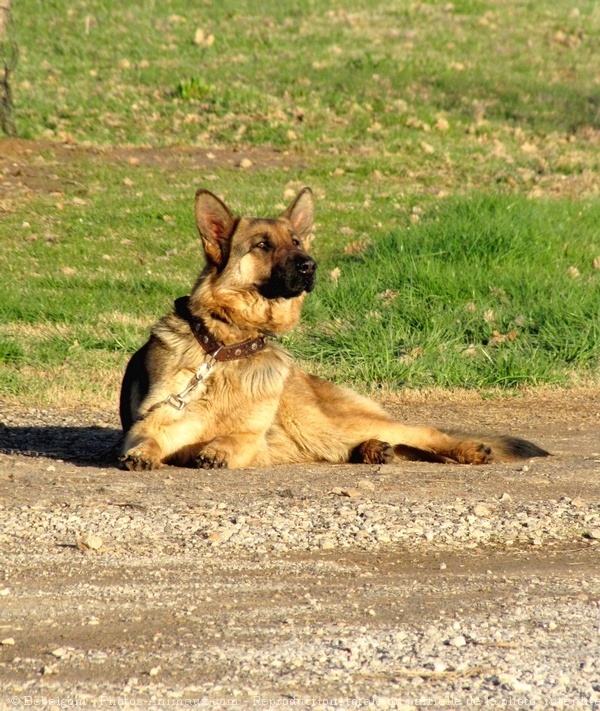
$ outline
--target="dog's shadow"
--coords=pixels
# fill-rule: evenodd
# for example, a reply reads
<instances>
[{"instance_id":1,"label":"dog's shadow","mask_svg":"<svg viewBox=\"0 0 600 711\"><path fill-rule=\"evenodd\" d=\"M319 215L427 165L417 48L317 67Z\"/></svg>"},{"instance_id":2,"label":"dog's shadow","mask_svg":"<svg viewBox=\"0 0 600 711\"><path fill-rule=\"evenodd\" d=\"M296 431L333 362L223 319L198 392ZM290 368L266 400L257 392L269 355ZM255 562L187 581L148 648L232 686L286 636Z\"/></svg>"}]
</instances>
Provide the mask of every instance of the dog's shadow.
<instances>
[{"instance_id":1,"label":"dog's shadow","mask_svg":"<svg viewBox=\"0 0 600 711\"><path fill-rule=\"evenodd\" d=\"M95 426L63 426L51 425L29 426L8 426L0 423L0 454L58 459L72 464L98 466L116 466L120 447L123 435L120 430Z\"/></svg>"}]
</instances>

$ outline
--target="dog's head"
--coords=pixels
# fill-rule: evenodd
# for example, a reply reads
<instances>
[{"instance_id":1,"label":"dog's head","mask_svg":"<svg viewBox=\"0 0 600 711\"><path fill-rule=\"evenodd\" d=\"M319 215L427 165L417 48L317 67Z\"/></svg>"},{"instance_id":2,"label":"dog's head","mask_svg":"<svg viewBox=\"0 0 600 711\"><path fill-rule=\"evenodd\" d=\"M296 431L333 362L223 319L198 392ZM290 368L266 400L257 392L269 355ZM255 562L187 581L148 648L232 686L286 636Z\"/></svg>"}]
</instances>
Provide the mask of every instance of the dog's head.
<instances>
[{"instance_id":1,"label":"dog's head","mask_svg":"<svg viewBox=\"0 0 600 711\"><path fill-rule=\"evenodd\" d=\"M206 260L206 268L197 287L202 295L202 301L207 305L211 301L211 309L220 304L239 323L239 313L232 314L232 303L252 322L265 321L264 328L282 331L295 324L275 328L273 322L287 313L298 310L303 297L315 287L316 262L307 252L314 219L314 205L312 191L305 187L277 218L236 217L222 201L209 191L201 189L196 193L195 214L197 227L202 239ZM298 302L297 308L292 308L292 302Z\"/></svg>"}]
</instances>

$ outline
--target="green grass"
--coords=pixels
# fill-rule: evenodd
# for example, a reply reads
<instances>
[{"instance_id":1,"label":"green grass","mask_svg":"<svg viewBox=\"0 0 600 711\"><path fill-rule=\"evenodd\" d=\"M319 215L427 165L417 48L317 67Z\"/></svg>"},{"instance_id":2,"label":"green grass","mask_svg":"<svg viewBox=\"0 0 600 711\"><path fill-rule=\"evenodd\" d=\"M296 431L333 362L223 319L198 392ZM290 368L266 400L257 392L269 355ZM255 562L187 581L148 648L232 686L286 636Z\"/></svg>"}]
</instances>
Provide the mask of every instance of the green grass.
<instances>
[{"instance_id":1,"label":"green grass","mask_svg":"<svg viewBox=\"0 0 600 711\"><path fill-rule=\"evenodd\" d=\"M404 118L411 115L434 124L437 112L447 112L452 124L472 123L475 107L489 118L527 129L573 131L598 122L600 107L596 82L600 12L594 0L581 0L575 9L571 0L531 2L458 2L451 11L445 0L424 3L348 0L340 8L322 0L303 3L247 0L212 3L89 0L85 2L22 0L13 8L21 51L17 97L19 126L24 136L73 137L80 142L160 145L229 143L242 140L257 144L326 143L334 146L339 139L356 146L385 137L388 146L405 139ZM194 44L196 29L214 37L214 43ZM370 135L364 132L376 123L382 126Z\"/></svg>"},{"instance_id":2,"label":"green grass","mask_svg":"<svg viewBox=\"0 0 600 711\"><path fill-rule=\"evenodd\" d=\"M20 137L29 139L15 160L0 147L0 244L4 258L0 324L0 392L26 402L114 402L124 362L175 297L187 292L203 263L191 209L195 189L201 185L217 192L238 212L275 215L298 187L311 184L318 196L315 253L319 262L319 285L307 301L305 325L284 340L308 369L354 385L500 387L596 380L600 364L600 282L598 225L600 221L600 9L595 1L543 0L536 2L473 0L414 2L347 0L341 6L322 0L301 3L249 0L241 2L20 0L13 9L20 59L13 84ZM240 156L250 156L253 166L246 171L237 167ZM205 40L193 43L199 28Z\"/></svg>"},{"instance_id":3,"label":"green grass","mask_svg":"<svg viewBox=\"0 0 600 711\"><path fill-rule=\"evenodd\" d=\"M508 387L528 383L567 383L571 369L595 374L600 360L600 276L593 266L600 215L600 204L531 201L476 194L469 198L449 199L436 204L419 223L398 228L383 236L359 256L346 256L335 261L340 272L336 282L326 278L306 311L312 327L304 329L293 345L307 360L320 362L330 374L351 372L362 382L384 382L393 386ZM575 233L578 241L566 246Z\"/></svg>"}]
</instances>

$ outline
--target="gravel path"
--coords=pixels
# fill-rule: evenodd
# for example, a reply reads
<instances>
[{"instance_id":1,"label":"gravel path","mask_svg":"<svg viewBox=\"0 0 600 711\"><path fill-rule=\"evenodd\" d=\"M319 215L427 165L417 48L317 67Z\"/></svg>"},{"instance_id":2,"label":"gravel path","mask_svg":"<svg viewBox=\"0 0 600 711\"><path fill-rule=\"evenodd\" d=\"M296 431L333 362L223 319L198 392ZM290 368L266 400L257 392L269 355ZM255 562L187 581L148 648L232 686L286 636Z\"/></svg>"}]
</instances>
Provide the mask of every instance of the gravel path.
<instances>
[{"instance_id":1,"label":"gravel path","mask_svg":"<svg viewBox=\"0 0 600 711\"><path fill-rule=\"evenodd\" d=\"M512 430L550 448L556 456L517 465L456 466L407 463L378 466L319 466L212 472L171 469L146 474L122 472L112 467L110 458L119 437L113 414L1 408L0 440L0 707L168 707L414 708L419 707L600 708L600 460L599 413L593 395L558 394L509 402L389 402L399 416L410 410L414 421L461 423Z\"/></svg>"}]
</instances>

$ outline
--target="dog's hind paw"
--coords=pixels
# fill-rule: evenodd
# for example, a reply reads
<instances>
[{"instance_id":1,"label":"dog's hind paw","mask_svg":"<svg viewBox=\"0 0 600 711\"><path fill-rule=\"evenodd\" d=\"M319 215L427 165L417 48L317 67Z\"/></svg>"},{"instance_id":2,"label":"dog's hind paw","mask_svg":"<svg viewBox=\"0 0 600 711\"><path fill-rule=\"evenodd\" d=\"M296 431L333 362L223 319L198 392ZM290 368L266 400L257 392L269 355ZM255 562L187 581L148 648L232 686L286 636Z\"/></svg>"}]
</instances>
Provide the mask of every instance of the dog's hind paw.
<instances>
[{"instance_id":1,"label":"dog's hind paw","mask_svg":"<svg viewBox=\"0 0 600 711\"><path fill-rule=\"evenodd\" d=\"M211 447L204 447L198 454L195 459L195 467L205 469L228 468L227 458L225 453Z\"/></svg>"},{"instance_id":2,"label":"dog's hind paw","mask_svg":"<svg viewBox=\"0 0 600 711\"><path fill-rule=\"evenodd\" d=\"M457 462L463 464L485 464L493 461L493 453L492 448L485 444L474 442L461 442L455 446L449 456Z\"/></svg>"},{"instance_id":3,"label":"dog's hind paw","mask_svg":"<svg viewBox=\"0 0 600 711\"><path fill-rule=\"evenodd\" d=\"M355 463L378 464L383 464L390 463L394 458L394 451L391 445L387 442L375 439L371 439L364 442L353 449L350 456L350 462Z\"/></svg>"}]
</instances>

